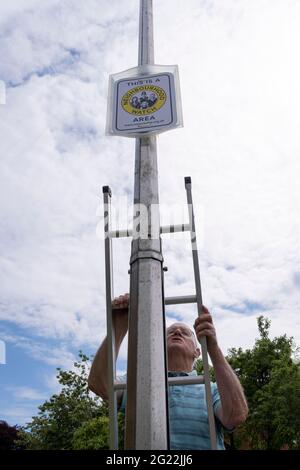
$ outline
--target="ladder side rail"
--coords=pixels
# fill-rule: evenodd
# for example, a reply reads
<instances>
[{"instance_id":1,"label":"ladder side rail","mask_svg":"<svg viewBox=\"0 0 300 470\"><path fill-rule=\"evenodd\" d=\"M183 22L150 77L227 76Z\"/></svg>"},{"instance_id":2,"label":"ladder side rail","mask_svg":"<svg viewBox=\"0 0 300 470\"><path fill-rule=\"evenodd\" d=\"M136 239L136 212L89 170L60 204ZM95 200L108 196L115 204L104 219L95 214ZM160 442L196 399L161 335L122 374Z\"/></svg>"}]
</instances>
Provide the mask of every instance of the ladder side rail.
<instances>
[{"instance_id":1,"label":"ladder side rail","mask_svg":"<svg viewBox=\"0 0 300 470\"><path fill-rule=\"evenodd\" d=\"M112 315L113 285L113 272L112 249L112 241L109 235L111 222L111 189L107 186L103 186L104 217L105 253L105 271L106 293L106 310L107 332L107 343L108 355L107 372L109 415L109 445L111 450L118 450L118 428L117 405L117 392L115 389L114 385L116 373L115 340L115 333Z\"/></svg>"},{"instance_id":2,"label":"ladder side rail","mask_svg":"<svg viewBox=\"0 0 300 470\"><path fill-rule=\"evenodd\" d=\"M194 215L191 185L191 177L185 177L185 187L186 191L188 208L192 249L192 253L194 272L198 314L200 316L202 312L202 294L201 285L199 264L197 244L196 236ZM212 451L217 449L217 444L215 422L210 381L208 356L207 347L207 339L205 337L200 339L204 372L206 401L207 407L209 424L211 447Z\"/></svg>"},{"instance_id":3,"label":"ladder side rail","mask_svg":"<svg viewBox=\"0 0 300 470\"><path fill-rule=\"evenodd\" d=\"M171 435L170 432L170 424L169 401L169 390L168 385L169 387L168 372L168 364L167 341L167 337L166 314L165 307L166 305L165 300L164 277L164 269L162 264L161 268L162 268L161 272L162 286L162 303L163 323L164 333L165 331L164 338L164 351L165 373L165 385L166 407L166 424L167 450L169 450L171 445L170 444ZM162 240L160 236L161 250L162 253Z\"/></svg>"}]
</instances>

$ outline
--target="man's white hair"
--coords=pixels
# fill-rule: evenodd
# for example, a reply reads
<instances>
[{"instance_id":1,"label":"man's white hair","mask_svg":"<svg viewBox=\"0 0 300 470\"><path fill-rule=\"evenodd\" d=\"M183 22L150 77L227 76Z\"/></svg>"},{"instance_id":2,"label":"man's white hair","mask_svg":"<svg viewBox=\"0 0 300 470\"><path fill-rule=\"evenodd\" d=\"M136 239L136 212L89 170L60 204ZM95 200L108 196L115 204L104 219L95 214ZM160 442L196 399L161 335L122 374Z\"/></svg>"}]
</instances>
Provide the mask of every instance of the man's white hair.
<instances>
[{"instance_id":1,"label":"man's white hair","mask_svg":"<svg viewBox=\"0 0 300 470\"><path fill-rule=\"evenodd\" d=\"M195 333L191 327L190 329L190 326L183 322L175 322L171 324L167 327L167 330L174 325L183 325L189 329L191 331L195 346L198 348L199 346L198 340L197 339Z\"/></svg>"}]
</instances>

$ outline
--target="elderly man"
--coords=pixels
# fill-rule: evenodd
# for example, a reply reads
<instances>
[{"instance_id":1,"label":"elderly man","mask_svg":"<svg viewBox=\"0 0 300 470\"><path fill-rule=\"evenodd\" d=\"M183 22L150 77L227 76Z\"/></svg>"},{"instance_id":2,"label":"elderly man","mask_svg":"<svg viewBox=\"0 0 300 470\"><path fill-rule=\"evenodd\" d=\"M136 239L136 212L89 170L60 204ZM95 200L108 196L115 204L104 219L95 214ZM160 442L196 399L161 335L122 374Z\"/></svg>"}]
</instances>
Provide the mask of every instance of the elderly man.
<instances>
[{"instance_id":1,"label":"elderly man","mask_svg":"<svg viewBox=\"0 0 300 470\"><path fill-rule=\"evenodd\" d=\"M214 367L216 382L211 384L217 435L217 441L218 449L224 449L223 434L223 428L230 431L246 420L248 410L247 403L240 382L223 355L218 345L216 334L211 315L203 305L203 313L195 320L194 329L198 340L206 335L208 352ZM209 429L204 384L192 385L169 386L170 449L187 450L201 450L210 449ZM184 375L197 375L193 367L195 360L200 356L200 350L194 332L186 325L182 323L174 323L167 330L168 372L169 376ZM107 400L107 341L105 338L94 359L88 380L89 388L96 394ZM128 328L128 306L129 296L127 294L118 298L113 301L113 312L115 329L116 358ZM119 392L118 401L121 411L125 411L126 399L126 393Z\"/></svg>"}]
</instances>

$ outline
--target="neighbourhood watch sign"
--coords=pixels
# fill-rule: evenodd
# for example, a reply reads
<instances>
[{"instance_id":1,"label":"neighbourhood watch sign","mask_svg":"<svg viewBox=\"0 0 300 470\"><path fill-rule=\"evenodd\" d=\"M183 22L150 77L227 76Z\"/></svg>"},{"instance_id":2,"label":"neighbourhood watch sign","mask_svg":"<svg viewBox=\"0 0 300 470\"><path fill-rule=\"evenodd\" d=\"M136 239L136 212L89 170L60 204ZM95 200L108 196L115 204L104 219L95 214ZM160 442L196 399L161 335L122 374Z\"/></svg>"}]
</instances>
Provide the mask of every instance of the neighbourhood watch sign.
<instances>
[{"instance_id":1,"label":"neighbourhood watch sign","mask_svg":"<svg viewBox=\"0 0 300 470\"><path fill-rule=\"evenodd\" d=\"M151 66L147 65L128 70L128 71L110 76L107 122L106 134L111 135L122 135L130 137L142 136L141 134L159 133L170 129L182 126L182 118L178 71L177 66Z\"/></svg>"}]
</instances>

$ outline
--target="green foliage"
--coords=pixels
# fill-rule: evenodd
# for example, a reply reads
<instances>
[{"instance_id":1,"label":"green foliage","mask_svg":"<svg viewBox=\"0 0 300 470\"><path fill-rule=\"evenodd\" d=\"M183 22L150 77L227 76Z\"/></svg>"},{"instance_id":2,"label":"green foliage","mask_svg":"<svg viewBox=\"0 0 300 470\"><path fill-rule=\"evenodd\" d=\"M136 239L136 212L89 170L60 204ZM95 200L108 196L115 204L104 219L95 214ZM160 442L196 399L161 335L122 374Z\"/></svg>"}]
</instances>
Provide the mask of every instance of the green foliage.
<instances>
[{"instance_id":1,"label":"green foliage","mask_svg":"<svg viewBox=\"0 0 300 470\"><path fill-rule=\"evenodd\" d=\"M269 339L270 321L261 315L258 319L258 328L260 336L256 341L252 349L233 348L229 350L228 360L238 376L244 388L249 406L249 416L246 422L227 438L233 448L270 449L279 449L287 446L291 449L300 449L300 371L299 362L293 360L294 349L293 340L285 335L273 339ZM74 370L68 371L58 370L57 378L62 390L53 396L39 407L39 413L19 433L21 438L17 445L27 449L39 449L43 450L66 449L90 450L95 449L108 449L109 430L107 405L89 392L87 385L89 358L80 352L79 361L74 364ZM119 413L119 448L123 449L124 423L124 416ZM194 364L198 374L203 374L203 364L201 359ZM211 379L215 381L214 370L210 368Z\"/></svg>"},{"instance_id":2,"label":"green foliage","mask_svg":"<svg viewBox=\"0 0 300 470\"><path fill-rule=\"evenodd\" d=\"M103 416L101 417L94 418L89 421L85 422L80 428L75 431L73 438L73 449L78 450L92 450L109 449L109 420L107 416ZM118 414L119 434L119 449L124 449L124 415L120 413Z\"/></svg>"},{"instance_id":3,"label":"green foliage","mask_svg":"<svg viewBox=\"0 0 300 470\"><path fill-rule=\"evenodd\" d=\"M73 436L76 431L87 422L96 418L101 418L107 416L107 407L98 397L92 397L88 389L87 383L89 358L80 351L79 356L79 361L74 363L75 370L69 371L65 371L58 369L57 379L61 386L61 390L59 394L55 394L48 400L40 406L38 416L33 417L32 421L23 428L21 441L27 449L53 450L58 449L65 450L73 448Z\"/></svg>"},{"instance_id":4,"label":"green foliage","mask_svg":"<svg viewBox=\"0 0 300 470\"><path fill-rule=\"evenodd\" d=\"M204 375L203 360L200 358L196 360L194 364L194 370L196 370L198 375ZM215 379L215 375L214 370L212 366L209 366L209 370L210 380L214 382L216 381Z\"/></svg>"},{"instance_id":5,"label":"green foliage","mask_svg":"<svg viewBox=\"0 0 300 470\"><path fill-rule=\"evenodd\" d=\"M249 415L247 420L234 435L235 446L239 447L247 442L251 449L280 449L287 446L291 449L300 448L300 372L299 363L292 359L294 351L293 340L285 335L271 339L269 337L270 321L261 315L258 319L258 327L260 335L252 349L245 350L233 348L229 350L229 355L227 359L237 374L243 386L249 405Z\"/></svg>"},{"instance_id":6,"label":"green foliage","mask_svg":"<svg viewBox=\"0 0 300 470\"><path fill-rule=\"evenodd\" d=\"M107 416L93 418L92 419L82 424L82 426L75 431L73 437L73 449L78 450L90 450L109 449L109 420Z\"/></svg>"}]
</instances>

